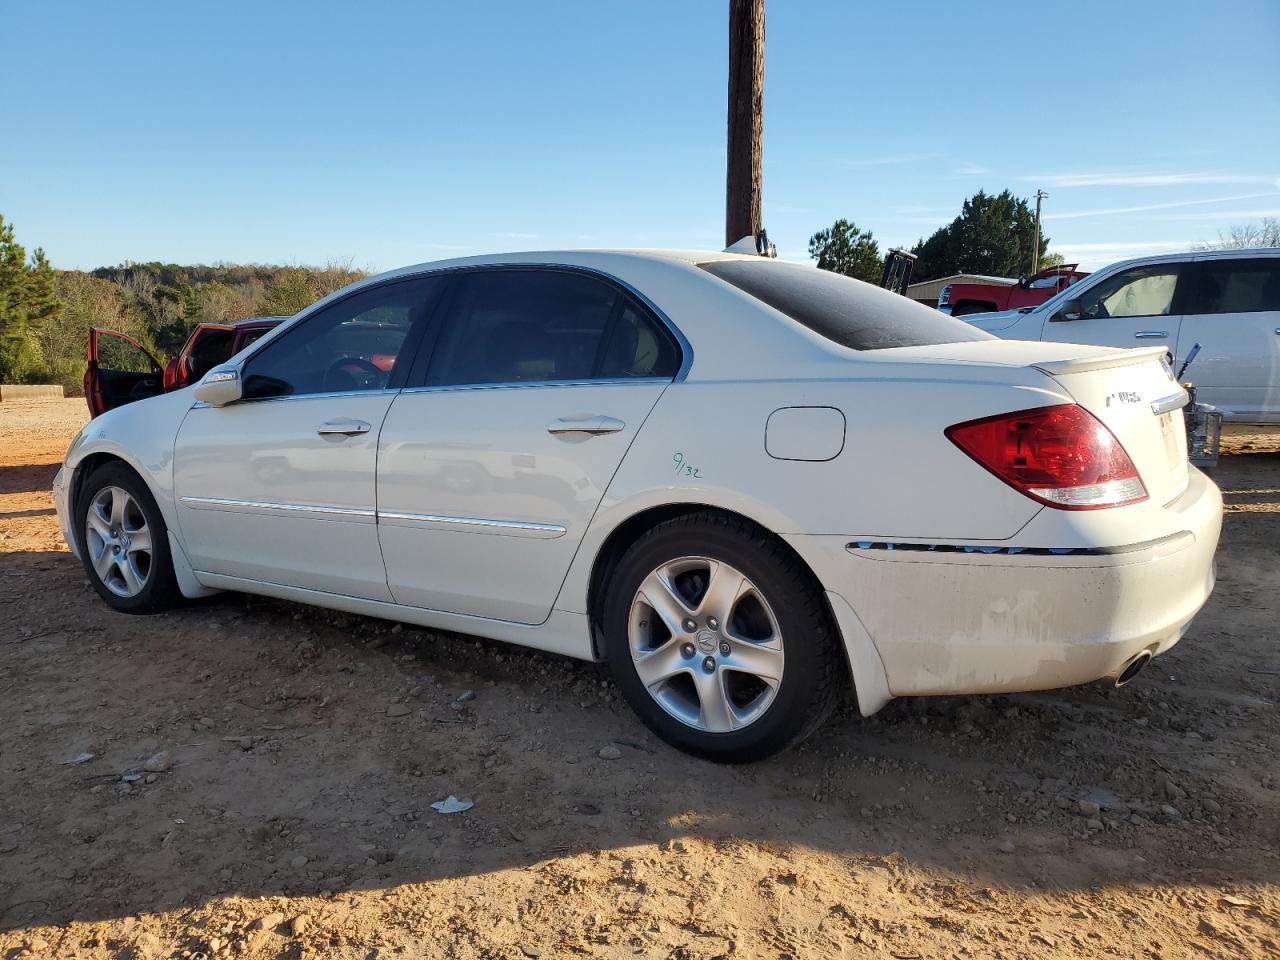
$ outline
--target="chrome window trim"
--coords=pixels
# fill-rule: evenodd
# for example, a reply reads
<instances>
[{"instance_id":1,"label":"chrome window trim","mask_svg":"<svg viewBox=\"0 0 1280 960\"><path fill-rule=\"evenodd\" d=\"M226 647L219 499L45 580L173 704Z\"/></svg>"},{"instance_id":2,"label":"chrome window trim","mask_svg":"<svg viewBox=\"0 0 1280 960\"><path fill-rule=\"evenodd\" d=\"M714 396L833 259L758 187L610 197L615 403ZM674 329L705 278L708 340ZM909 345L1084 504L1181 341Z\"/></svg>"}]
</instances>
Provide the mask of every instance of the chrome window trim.
<instances>
[{"instance_id":1,"label":"chrome window trim","mask_svg":"<svg viewBox=\"0 0 1280 960\"><path fill-rule=\"evenodd\" d=\"M410 394L519 388L539 388L600 385L651 384L666 384L672 381L664 377L635 378L594 378L567 380L539 380L459 384L435 385L404 388L401 393Z\"/></svg>"},{"instance_id":2,"label":"chrome window trim","mask_svg":"<svg viewBox=\"0 0 1280 960\"><path fill-rule=\"evenodd\" d=\"M244 404L254 404L274 402L319 399L325 399L362 396L393 395L402 392L396 388L381 388L374 390L335 391L320 393L293 394L269 397L243 398L224 406L238 406ZM207 407L210 405L202 401L196 401L193 405L193 409Z\"/></svg>"},{"instance_id":3,"label":"chrome window trim","mask_svg":"<svg viewBox=\"0 0 1280 960\"><path fill-rule=\"evenodd\" d=\"M435 524L471 528L470 532L493 532L547 539L554 539L565 535L567 531L565 525L523 521L422 514L396 511L377 511L378 521L396 521L414 524Z\"/></svg>"},{"instance_id":4,"label":"chrome window trim","mask_svg":"<svg viewBox=\"0 0 1280 960\"><path fill-rule=\"evenodd\" d=\"M194 509L219 510L240 510L250 512L279 511L314 514L323 517L346 517L372 521L376 521L376 511L371 509L276 502L192 496L179 497L180 502Z\"/></svg>"}]
</instances>

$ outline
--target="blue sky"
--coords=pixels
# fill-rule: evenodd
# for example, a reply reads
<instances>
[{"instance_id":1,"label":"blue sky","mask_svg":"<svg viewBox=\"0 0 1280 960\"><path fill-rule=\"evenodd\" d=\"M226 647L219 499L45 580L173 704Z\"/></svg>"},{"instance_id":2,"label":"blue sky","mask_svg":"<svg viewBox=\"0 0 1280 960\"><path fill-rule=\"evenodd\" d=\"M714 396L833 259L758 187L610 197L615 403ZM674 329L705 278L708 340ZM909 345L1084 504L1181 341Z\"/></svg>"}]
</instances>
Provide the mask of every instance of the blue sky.
<instances>
[{"instance_id":1,"label":"blue sky","mask_svg":"<svg viewBox=\"0 0 1280 960\"><path fill-rule=\"evenodd\" d=\"M722 0L525 3L36 3L0 0L0 210L28 247L43 245L56 266L86 268L125 261L319 263L335 257L378 269L475 252L589 246L722 247L727 3ZM764 222L783 255L803 259L808 235L842 215L873 231L883 245L911 243L957 215L962 199L978 189L1048 190L1044 225L1055 249L1095 266L1142 252L1184 248L1236 223L1280 215L1280 0L959 4L769 0L767 11Z\"/></svg>"}]
</instances>

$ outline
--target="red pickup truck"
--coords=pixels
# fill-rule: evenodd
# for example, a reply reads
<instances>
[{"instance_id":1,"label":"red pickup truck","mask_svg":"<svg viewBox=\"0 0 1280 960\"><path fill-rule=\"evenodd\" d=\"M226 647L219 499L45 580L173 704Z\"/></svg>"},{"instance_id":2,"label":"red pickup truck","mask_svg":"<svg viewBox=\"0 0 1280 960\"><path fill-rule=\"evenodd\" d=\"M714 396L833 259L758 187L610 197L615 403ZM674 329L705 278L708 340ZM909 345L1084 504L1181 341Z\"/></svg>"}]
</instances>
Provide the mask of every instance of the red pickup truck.
<instances>
[{"instance_id":1,"label":"red pickup truck","mask_svg":"<svg viewBox=\"0 0 1280 960\"><path fill-rule=\"evenodd\" d=\"M85 397L92 417L124 404L181 388L198 380L211 368L226 361L287 318L278 316L268 316L227 323L201 323L193 330L179 354L162 369L158 361L135 339L117 331L96 328L90 329L88 343L88 364L84 378Z\"/></svg>"},{"instance_id":2,"label":"red pickup truck","mask_svg":"<svg viewBox=\"0 0 1280 960\"><path fill-rule=\"evenodd\" d=\"M1022 278L1010 285L967 283L947 284L939 294L938 309L957 317L973 314L1006 310L1039 305L1061 290L1087 276L1088 272L1078 271L1078 264L1065 264L1040 271L1030 278Z\"/></svg>"}]
</instances>

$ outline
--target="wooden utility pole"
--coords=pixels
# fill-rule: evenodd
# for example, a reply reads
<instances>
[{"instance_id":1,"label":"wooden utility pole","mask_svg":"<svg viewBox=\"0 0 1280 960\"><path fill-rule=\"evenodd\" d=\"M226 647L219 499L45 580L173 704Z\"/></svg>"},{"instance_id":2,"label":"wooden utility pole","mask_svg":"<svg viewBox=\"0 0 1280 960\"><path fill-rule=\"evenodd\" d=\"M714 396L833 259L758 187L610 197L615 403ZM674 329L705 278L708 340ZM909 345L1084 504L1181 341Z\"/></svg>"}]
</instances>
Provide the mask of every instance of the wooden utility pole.
<instances>
[{"instance_id":1,"label":"wooden utility pole","mask_svg":"<svg viewBox=\"0 0 1280 960\"><path fill-rule=\"evenodd\" d=\"M762 147L765 26L763 0L729 0L729 41L726 248L746 236L759 236L761 225Z\"/></svg>"},{"instance_id":2,"label":"wooden utility pole","mask_svg":"<svg viewBox=\"0 0 1280 960\"><path fill-rule=\"evenodd\" d=\"M1035 211L1035 245L1033 251L1033 258L1032 275L1038 273L1038 265L1040 253L1041 237L1041 204L1042 200L1048 198L1048 194L1042 190L1038 189L1035 195L1036 204Z\"/></svg>"}]
</instances>

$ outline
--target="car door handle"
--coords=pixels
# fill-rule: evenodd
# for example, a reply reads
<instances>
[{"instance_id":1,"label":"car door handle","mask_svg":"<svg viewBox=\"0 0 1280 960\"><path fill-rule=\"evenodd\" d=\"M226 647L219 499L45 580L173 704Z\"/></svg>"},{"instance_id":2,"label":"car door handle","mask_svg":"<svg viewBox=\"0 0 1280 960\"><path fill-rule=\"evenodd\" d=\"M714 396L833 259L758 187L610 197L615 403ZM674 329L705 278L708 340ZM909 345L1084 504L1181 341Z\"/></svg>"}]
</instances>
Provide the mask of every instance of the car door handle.
<instances>
[{"instance_id":1,"label":"car door handle","mask_svg":"<svg viewBox=\"0 0 1280 960\"><path fill-rule=\"evenodd\" d=\"M323 423L318 427L317 432L320 436L343 435L358 435L370 432L371 426L368 422L349 419L337 419Z\"/></svg>"},{"instance_id":2,"label":"car door handle","mask_svg":"<svg viewBox=\"0 0 1280 960\"><path fill-rule=\"evenodd\" d=\"M1146 338L1164 338L1168 337L1168 331L1139 331L1134 334L1135 338L1143 339Z\"/></svg>"},{"instance_id":3,"label":"car door handle","mask_svg":"<svg viewBox=\"0 0 1280 960\"><path fill-rule=\"evenodd\" d=\"M586 417L560 418L552 422L547 428L548 432L554 435L581 433L596 435L615 433L625 428L625 422L612 417L600 415Z\"/></svg>"}]
</instances>

